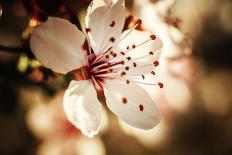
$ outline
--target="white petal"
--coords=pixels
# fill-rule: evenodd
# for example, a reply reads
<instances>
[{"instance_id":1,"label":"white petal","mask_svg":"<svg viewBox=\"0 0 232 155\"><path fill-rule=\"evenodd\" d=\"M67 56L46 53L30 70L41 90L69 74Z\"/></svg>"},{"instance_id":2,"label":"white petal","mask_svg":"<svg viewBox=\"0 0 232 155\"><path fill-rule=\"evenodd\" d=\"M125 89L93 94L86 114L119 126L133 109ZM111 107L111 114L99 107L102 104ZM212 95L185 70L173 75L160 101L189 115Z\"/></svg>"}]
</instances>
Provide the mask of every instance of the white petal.
<instances>
[{"instance_id":1,"label":"white petal","mask_svg":"<svg viewBox=\"0 0 232 155\"><path fill-rule=\"evenodd\" d=\"M34 32L32 34L30 41L30 45L33 52L38 60L45 66L57 72L64 74L72 70L79 68L83 65L84 61L84 53L82 50L82 45L85 40L85 38L82 32L78 30L76 26L72 24L68 21L64 19L53 17L49 17L47 21L39 26L35 28Z\"/></svg>"},{"instance_id":2,"label":"white petal","mask_svg":"<svg viewBox=\"0 0 232 155\"><path fill-rule=\"evenodd\" d=\"M159 123L160 119L160 114L155 104L152 100L150 96L145 92L145 90L138 85L133 83L127 84L123 81L115 80L110 80L105 83L105 87L104 91L105 91L106 102L109 109L128 124L134 127L142 129L150 129L157 125Z\"/></svg>"},{"instance_id":3,"label":"white petal","mask_svg":"<svg viewBox=\"0 0 232 155\"><path fill-rule=\"evenodd\" d=\"M86 23L86 27L90 29L90 32L88 32L90 39L90 43L95 53L97 53L103 50L104 51L106 50L113 45L113 43L117 41L120 36L121 36L123 27L124 27L125 17L125 0L121 0L109 1L107 3L103 3L102 0L100 2L96 0L94 0L90 5L87 12L85 23ZM114 40L115 41L110 41L110 40L113 36Z\"/></svg>"},{"instance_id":4,"label":"white petal","mask_svg":"<svg viewBox=\"0 0 232 155\"><path fill-rule=\"evenodd\" d=\"M99 127L101 119L101 105L97 98L97 95L92 83L90 82L92 81L72 81L71 82L68 88L65 93L63 101L64 103L64 109L68 119L70 122L82 131L82 133L90 137L96 135L99 129Z\"/></svg>"}]
</instances>

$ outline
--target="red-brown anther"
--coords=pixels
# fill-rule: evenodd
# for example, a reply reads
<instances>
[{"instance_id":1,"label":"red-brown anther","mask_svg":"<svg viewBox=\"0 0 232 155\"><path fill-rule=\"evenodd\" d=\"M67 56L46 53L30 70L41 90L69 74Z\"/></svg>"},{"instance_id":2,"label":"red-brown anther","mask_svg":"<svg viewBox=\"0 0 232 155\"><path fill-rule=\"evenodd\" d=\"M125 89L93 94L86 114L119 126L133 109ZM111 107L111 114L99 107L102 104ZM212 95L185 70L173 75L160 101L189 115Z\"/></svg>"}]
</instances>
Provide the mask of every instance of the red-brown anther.
<instances>
[{"instance_id":1,"label":"red-brown anther","mask_svg":"<svg viewBox=\"0 0 232 155\"><path fill-rule=\"evenodd\" d=\"M126 83L129 84L131 82L128 80L126 80Z\"/></svg>"},{"instance_id":2,"label":"red-brown anther","mask_svg":"<svg viewBox=\"0 0 232 155\"><path fill-rule=\"evenodd\" d=\"M154 61L153 63L155 67L159 66L159 61Z\"/></svg>"},{"instance_id":3,"label":"red-brown anther","mask_svg":"<svg viewBox=\"0 0 232 155\"><path fill-rule=\"evenodd\" d=\"M128 71L129 69L128 65L127 67L126 65L125 70Z\"/></svg>"},{"instance_id":4,"label":"red-brown anther","mask_svg":"<svg viewBox=\"0 0 232 155\"><path fill-rule=\"evenodd\" d=\"M155 40L156 38L156 36L155 35L151 35L150 38L151 40Z\"/></svg>"},{"instance_id":5,"label":"red-brown anther","mask_svg":"<svg viewBox=\"0 0 232 155\"><path fill-rule=\"evenodd\" d=\"M141 103L139 106L139 110L142 111L144 110L144 107Z\"/></svg>"},{"instance_id":6,"label":"red-brown anther","mask_svg":"<svg viewBox=\"0 0 232 155\"><path fill-rule=\"evenodd\" d=\"M145 79L145 77L146 76L142 75L142 78Z\"/></svg>"},{"instance_id":7,"label":"red-brown anther","mask_svg":"<svg viewBox=\"0 0 232 155\"><path fill-rule=\"evenodd\" d=\"M114 52L113 57L116 57L118 55L115 53Z\"/></svg>"},{"instance_id":8,"label":"red-brown anther","mask_svg":"<svg viewBox=\"0 0 232 155\"><path fill-rule=\"evenodd\" d=\"M129 47L128 45L126 49L127 49L128 51Z\"/></svg>"},{"instance_id":9,"label":"red-brown anther","mask_svg":"<svg viewBox=\"0 0 232 155\"><path fill-rule=\"evenodd\" d=\"M133 66L136 67L138 65L134 62L133 61Z\"/></svg>"},{"instance_id":10,"label":"red-brown anther","mask_svg":"<svg viewBox=\"0 0 232 155\"><path fill-rule=\"evenodd\" d=\"M137 47L133 44L132 47L133 48Z\"/></svg>"},{"instance_id":11,"label":"red-brown anther","mask_svg":"<svg viewBox=\"0 0 232 155\"><path fill-rule=\"evenodd\" d=\"M105 58L108 59L109 59L109 55L106 55Z\"/></svg>"},{"instance_id":12,"label":"red-brown anther","mask_svg":"<svg viewBox=\"0 0 232 155\"><path fill-rule=\"evenodd\" d=\"M86 33L90 32L92 30L89 28L85 28Z\"/></svg>"},{"instance_id":13,"label":"red-brown anther","mask_svg":"<svg viewBox=\"0 0 232 155\"><path fill-rule=\"evenodd\" d=\"M163 83L161 83L159 82L158 84L160 88L163 88Z\"/></svg>"},{"instance_id":14,"label":"red-brown anther","mask_svg":"<svg viewBox=\"0 0 232 155\"><path fill-rule=\"evenodd\" d=\"M125 52L121 52L120 51L121 55L125 55Z\"/></svg>"},{"instance_id":15,"label":"red-brown anther","mask_svg":"<svg viewBox=\"0 0 232 155\"><path fill-rule=\"evenodd\" d=\"M127 75L125 74L127 73L123 71L121 74L121 76Z\"/></svg>"},{"instance_id":16,"label":"red-brown anther","mask_svg":"<svg viewBox=\"0 0 232 155\"><path fill-rule=\"evenodd\" d=\"M125 59L130 60L131 60L131 57L128 57Z\"/></svg>"},{"instance_id":17,"label":"red-brown anther","mask_svg":"<svg viewBox=\"0 0 232 155\"><path fill-rule=\"evenodd\" d=\"M150 74L155 75L155 72L153 71L150 72L152 73Z\"/></svg>"},{"instance_id":18,"label":"red-brown anther","mask_svg":"<svg viewBox=\"0 0 232 155\"><path fill-rule=\"evenodd\" d=\"M110 74L112 71L113 73L113 69L109 69Z\"/></svg>"},{"instance_id":19,"label":"red-brown anther","mask_svg":"<svg viewBox=\"0 0 232 155\"><path fill-rule=\"evenodd\" d=\"M112 37L109 39L112 43L115 42L115 38L113 37Z\"/></svg>"},{"instance_id":20,"label":"red-brown anther","mask_svg":"<svg viewBox=\"0 0 232 155\"><path fill-rule=\"evenodd\" d=\"M148 53L151 55L155 54L151 51Z\"/></svg>"},{"instance_id":21,"label":"red-brown anther","mask_svg":"<svg viewBox=\"0 0 232 155\"><path fill-rule=\"evenodd\" d=\"M121 64L124 65L125 63L125 61L122 61Z\"/></svg>"},{"instance_id":22,"label":"red-brown anther","mask_svg":"<svg viewBox=\"0 0 232 155\"><path fill-rule=\"evenodd\" d=\"M136 23L139 27L142 23L142 20L140 19L139 18L136 22Z\"/></svg>"},{"instance_id":23,"label":"red-brown anther","mask_svg":"<svg viewBox=\"0 0 232 155\"><path fill-rule=\"evenodd\" d=\"M127 103L127 100L124 96L122 99L122 103L125 104Z\"/></svg>"},{"instance_id":24,"label":"red-brown anther","mask_svg":"<svg viewBox=\"0 0 232 155\"><path fill-rule=\"evenodd\" d=\"M115 26L115 21L112 21L110 25L108 26L113 27Z\"/></svg>"}]
</instances>

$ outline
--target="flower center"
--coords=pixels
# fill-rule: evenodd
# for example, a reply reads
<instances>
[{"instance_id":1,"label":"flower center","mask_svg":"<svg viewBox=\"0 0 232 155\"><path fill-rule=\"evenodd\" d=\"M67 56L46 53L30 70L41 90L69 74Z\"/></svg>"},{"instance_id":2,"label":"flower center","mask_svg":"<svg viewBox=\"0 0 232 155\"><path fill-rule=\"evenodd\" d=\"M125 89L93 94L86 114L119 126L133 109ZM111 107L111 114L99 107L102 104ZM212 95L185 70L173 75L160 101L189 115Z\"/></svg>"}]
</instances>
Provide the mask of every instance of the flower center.
<instances>
[{"instance_id":1,"label":"flower center","mask_svg":"<svg viewBox=\"0 0 232 155\"><path fill-rule=\"evenodd\" d=\"M79 80L84 80L91 79L96 89L102 89L105 80L111 80L118 79L123 81L127 84L130 84L132 82L147 85L158 85L161 89L164 84L157 82L155 84L153 79L151 83L144 82L148 74L155 76L156 74L154 70L159 64L159 63L156 59L157 52L156 54L154 51L144 51L143 47L145 44L149 44L157 39L155 35L151 35L146 38L139 43L135 43L129 44L119 51L118 46L139 26L140 26L142 22L141 20L137 20L137 21L133 27L127 31L124 36L117 40L113 37L107 38L102 39L108 41L105 46L101 46L98 51L94 51L90 46L89 42L90 40L88 35L91 31L90 27L86 29L86 41L82 48L86 51L86 65L79 69L72 71L73 75L74 75L74 79ZM114 27L115 23L113 20L109 27ZM108 34L104 36L109 36ZM112 45L110 47L107 45ZM139 53L138 57L136 55ZM154 60L153 62L150 60Z\"/></svg>"}]
</instances>

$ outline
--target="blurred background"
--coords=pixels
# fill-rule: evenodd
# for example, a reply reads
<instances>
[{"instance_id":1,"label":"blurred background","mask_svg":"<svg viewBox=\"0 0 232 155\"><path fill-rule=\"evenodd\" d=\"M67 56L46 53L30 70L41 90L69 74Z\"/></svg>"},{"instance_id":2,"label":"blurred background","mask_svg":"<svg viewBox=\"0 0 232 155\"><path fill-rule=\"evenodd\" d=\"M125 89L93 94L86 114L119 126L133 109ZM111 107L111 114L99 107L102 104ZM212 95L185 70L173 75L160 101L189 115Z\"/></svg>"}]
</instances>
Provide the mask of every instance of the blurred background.
<instances>
[{"instance_id":1,"label":"blurred background","mask_svg":"<svg viewBox=\"0 0 232 155\"><path fill-rule=\"evenodd\" d=\"M162 89L150 87L145 87L161 111L162 117L161 123L153 129L148 131L139 130L128 126L119 120L111 113L104 110L100 133L92 139L83 136L79 130L75 128L67 121L62 108L62 97L70 79L55 73L45 68L36 60L31 52L28 42L33 27L45 21L49 15L66 18L80 28L80 20L91 0L0 0L0 155L123 155L232 155L232 17L232 0L126 0L127 12L127 17L125 28L139 18L143 20L142 30L152 31L160 37L163 43L162 53L160 57L160 65L157 71L157 78L166 86Z\"/></svg>"}]
</instances>

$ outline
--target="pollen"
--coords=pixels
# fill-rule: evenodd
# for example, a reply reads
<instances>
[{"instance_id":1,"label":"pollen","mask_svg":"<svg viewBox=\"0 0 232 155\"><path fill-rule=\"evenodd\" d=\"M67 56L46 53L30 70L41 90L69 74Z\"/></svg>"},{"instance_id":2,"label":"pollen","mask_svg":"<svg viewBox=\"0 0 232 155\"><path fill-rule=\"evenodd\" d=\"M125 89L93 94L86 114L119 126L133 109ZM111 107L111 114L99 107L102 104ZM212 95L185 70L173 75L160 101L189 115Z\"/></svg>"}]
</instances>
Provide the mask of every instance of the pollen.
<instances>
[{"instance_id":1,"label":"pollen","mask_svg":"<svg viewBox=\"0 0 232 155\"><path fill-rule=\"evenodd\" d=\"M138 65L134 62L133 61L133 66L136 67Z\"/></svg>"},{"instance_id":2,"label":"pollen","mask_svg":"<svg viewBox=\"0 0 232 155\"><path fill-rule=\"evenodd\" d=\"M127 67L126 65L125 70L128 71L129 69L128 65Z\"/></svg>"},{"instance_id":3,"label":"pollen","mask_svg":"<svg viewBox=\"0 0 232 155\"><path fill-rule=\"evenodd\" d=\"M112 71L113 73L113 69L109 69L110 74Z\"/></svg>"},{"instance_id":4,"label":"pollen","mask_svg":"<svg viewBox=\"0 0 232 155\"><path fill-rule=\"evenodd\" d=\"M151 35L150 38L151 40L155 40L156 38L156 36L155 35Z\"/></svg>"},{"instance_id":5,"label":"pollen","mask_svg":"<svg viewBox=\"0 0 232 155\"><path fill-rule=\"evenodd\" d=\"M154 53L151 51L150 50L149 55L153 55Z\"/></svg>"},{"instance_id":6,"label":"pollen","mask_svg":"<svg viewBox=\"0 0 232 155\"><path fill-rule=\"evenodd\" d=\"M111 41L112 43L115 42L115 38L113 37L112 37L108 40Z\"/></svg>"},{"instance_id":7,"label":"pollen","mask_svg":"<svg viewBox=\"0 0 232 155\"><path fill-rule=\"evenodd\" d=\"M159 82L158 84L160 88L163 88L163 83L161 83Z\"/></svg>"},{"instance_id":8,"label":"pollen","mask_svg":"<svg viewBox=\"0 0 232 155\"><path fill-rule=\"evenodd\" d=\"M131 61L131 57L130 57L125 58L129 61L130 59Z\"/></svg>"},{"instance_id":9,"label":"pollen","mask_svg":"<svg viewBox=\"0 0 232 155\"><path fill-rule=\"evenodd\" d=\"M129 84L131 82L128 80L126 80L126 84Z\"/></svg>"},{"instance_id":10,"label":"pollen","mask_svg":"<svg viewBox=\"0 0 232 155\"><path fill-rule=\"evenodd\" d=\"M139 27L142 23L142 20L140 19L139 18L136 22L137 25L138 23Z\"/></svg>"},{"instance_id":11,"label":"pollen","mask_svg":"<svg viewBox=\"0 0 232 155\"><path fill-rule=\"evenodd\" d=\"M121 74L121 76L127 75L126 74L126 72L124 70Z\"/></svg>"},{"instance_id":12,"label":"pollen","mask_svg":"<svg viewBox=\"0 0 232 155\"><path fill-rule=\"evenodd\" d=\"M142 75L143 80L146 78L144 77L146 76Z\"/></svg>"},{"instance_id":13,"label":"pollen","mask_svg":"<svg viewBox=\"0 0 232 155\"><path fill-rule=\"evenodd\" d=\"M142 111L144 110L144 107L141 103L139 106L139 110Z\"/></svg>"},{"instance_id":14,"label":"pollen","mask_svg":"<svg viewBox=\"0 0 232 155\"><path fill-rule=\"evenodd\" d=\"M150 74L155 75L155 72L153 71L150 72L152 73Z\"/></svg>"},{"instance_id":15,"label":"pollen","mask_svg":"<svg viewBox=\"0 0 232 155\"><path fill-rule=\"evenodd\" d=\"M153 63L155 67L159 66L159 61L154 61Z\"/></svg>"},{"instance_id":16,"label":"pollen","mask_svg":"<svg viewBox=\"0 0 232 155\"><path fill-rule=\"evenodd\" d=\"M122 103L125 104L127 103L127 98L123 97L122 99Z\"/></svg>"},{"instance_id":17,"label":"pollen","mask_svg":"<svg viewBox=\"0 0 232 155\"><path fill-rule=\"evenodd\" d=\"M133 43L132 48L134 48L135 50L136 47Z\"/></svg>"},{"instance_id":18,"label":"pollen","mask_svg":"<svg viewBox=\"0 0 232 155\"><path fill-rule=\"evenodd\" d=\"M125 52L121 52L120 51L121 55L125 55Z\"/></svg>"},{"instance_id":19,"label":"pollen","mask_svg":"<svg viewBox=\"0 0 232 155\"><path fill-rule=\"evenodd\" d=\"M115 25L115 21L112 21L109 26L112 27L116 26Z\"/></svg>"}]
</instances>

